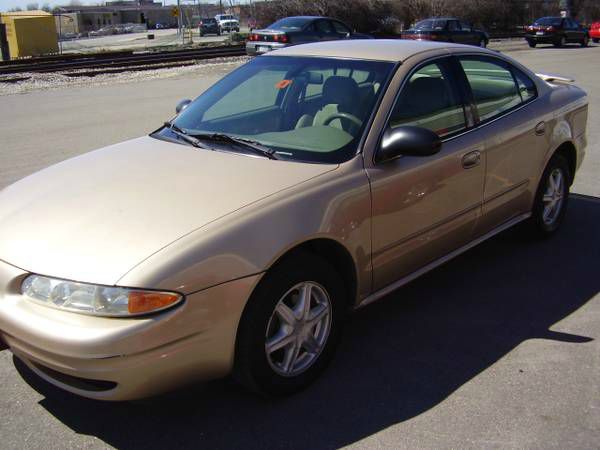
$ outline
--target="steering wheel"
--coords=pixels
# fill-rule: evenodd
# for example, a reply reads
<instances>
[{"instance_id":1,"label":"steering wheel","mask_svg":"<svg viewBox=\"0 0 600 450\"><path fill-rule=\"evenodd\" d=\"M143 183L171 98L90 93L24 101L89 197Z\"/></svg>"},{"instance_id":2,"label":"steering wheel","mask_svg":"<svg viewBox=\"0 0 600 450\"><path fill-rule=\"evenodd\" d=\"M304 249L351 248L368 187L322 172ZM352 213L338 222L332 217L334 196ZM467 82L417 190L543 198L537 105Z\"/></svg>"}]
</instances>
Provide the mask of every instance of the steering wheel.
<instances>
[{"instance_id":1,"label":"steering wheel","mask_svg":"<svg viewBox=\"0 0 600 450\"><path fill-rule=\"evenodd\" d=\"M345 119L360 127L362 126L362 122L360 119L353 115L348 113L343 112L340 112L329 115L323 122L323 125L328 126L333 120L338 119Z\"/></svg>"}]
</instances>

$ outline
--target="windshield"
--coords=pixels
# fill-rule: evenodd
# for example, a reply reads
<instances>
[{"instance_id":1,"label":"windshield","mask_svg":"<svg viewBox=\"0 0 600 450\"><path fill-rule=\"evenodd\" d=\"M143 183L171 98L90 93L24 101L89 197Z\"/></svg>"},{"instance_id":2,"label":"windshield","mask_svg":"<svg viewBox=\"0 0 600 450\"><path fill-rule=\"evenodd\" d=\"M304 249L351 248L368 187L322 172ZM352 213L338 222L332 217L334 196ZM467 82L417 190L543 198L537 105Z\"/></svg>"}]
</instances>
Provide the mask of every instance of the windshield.
<instances>
[{"instance_id":1,"label":"windshield","mask_svg":"<svg viewBox=\"0 0 600 450\"><path fill-rule=\"evenodd\" d=\"M557 27L561 25L561 18L546 17L538 19L534 23L534 25L545 26L553 26Z\"/></svg>"},{"instance_id":2,"label":"windshield","mask_svg":"<svg viewBox=\"0 0 600 450\"><path fill-rule=\"evenodd\" d=\"M230 15L221 15L220 18L220 20L234 20L234 16Z\"/></svg>"},{"instance_id":3,"label":"windshield","mask_svg":"<svg viewBox=\"0 0 600 450\"><path fill-rule=\"evenodd\" d=\"M277 158L312 162L337 163L350 159L355 154L368 120L394 66L388 62L306 57L262 56L254 59L222 79L183 110L173 123L190 136L219 133L250 140L271 149ZM164 128L158 133L167 138L171 130Z\"/></svg>"},{"instance_id":4,"label":"windshield","mask_svg":"<svg viewBox=\"0 0 600 450\"><path fill-rule=\"evenodd\" d=\"M445 28L447 20L427 19L429 20L424 20L417 23L414 27L414 29L419 30L441 30Z\"/></svg>"},{"instance_id":5,"label":"windshield","mask_svg":"<svg viewBox=\"0 0 600 450\"><path fill-rule=\"evenodd\" d=\"M308 21L309 23L309 19L303 18L285 18L280 20L279 20L274 23L267 28L269 29L292 30L301 30Z\"/></svg>"}]
</instances>

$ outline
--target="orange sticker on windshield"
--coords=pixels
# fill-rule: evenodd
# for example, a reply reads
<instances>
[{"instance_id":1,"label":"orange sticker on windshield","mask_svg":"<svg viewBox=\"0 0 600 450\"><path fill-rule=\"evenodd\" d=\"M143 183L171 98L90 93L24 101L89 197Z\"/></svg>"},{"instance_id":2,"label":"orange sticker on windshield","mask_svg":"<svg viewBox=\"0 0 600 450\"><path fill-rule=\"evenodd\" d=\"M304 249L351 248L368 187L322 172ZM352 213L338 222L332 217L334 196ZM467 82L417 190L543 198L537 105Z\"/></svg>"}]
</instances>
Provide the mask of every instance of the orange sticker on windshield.
<instances>
[{"instance_id":1,"label":"orange sticker on windshield","mask_svg":"<svg viewBox=\"0 0 600 450\"><path fill-rule=\"evenodd\" d=\"M285 79L276 83L275 86L278 89L284 89L290 85L292 84L292 80Z\"/></svg>"}]
</instances>

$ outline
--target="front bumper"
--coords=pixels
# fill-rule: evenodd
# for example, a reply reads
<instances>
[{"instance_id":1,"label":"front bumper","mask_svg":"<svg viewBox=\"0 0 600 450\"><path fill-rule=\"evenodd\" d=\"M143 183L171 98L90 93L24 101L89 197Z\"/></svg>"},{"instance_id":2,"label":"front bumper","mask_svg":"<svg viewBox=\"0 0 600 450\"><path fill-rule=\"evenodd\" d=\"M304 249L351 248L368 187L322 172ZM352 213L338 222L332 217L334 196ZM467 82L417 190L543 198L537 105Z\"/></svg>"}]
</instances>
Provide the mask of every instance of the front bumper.
<instances>
[{"instance_id":1,"label":"front bumper","mask_svg":"<svg viewBox=\"0 0 600 450\"><path fill-rule=\"evenodd\" d=\"M528 34L525 36L525 40L537 43L543 43L552 44L556 42L560 39L560 37L554 34L537 35L535 34Z\"/></svg>"},{"instance_id":2,"label":"front bumper","mask_svg":"<svg viewBox=\"0 0 600 450\"><path fill-rule=\"evenodd\" d=\"M283 48L288 46L289 44L277 42L265 41L246 41L246 53L251 56L254 56L266 53L270 51Z\"/></svg>"},{"instance_id":3,"label":"front bumper","mask_svg":"<svg viewBox=\"0 0 600 450\"><path fill-rule=\"evenodd\" d=\"M0 261L0 341L4 341L15 355L21 359L38 375L54 385L79 395L100 400L128 400L146 397L170 390L187 383L217 378L227 375L233 366L236 332L244 306L261 275L256 275L226 283L189 295L183 304L165 312L138 319L127 319L96 317L52 309L29 301L20 295L20 285L27 272Z\"/></svg>"}]
</instances>

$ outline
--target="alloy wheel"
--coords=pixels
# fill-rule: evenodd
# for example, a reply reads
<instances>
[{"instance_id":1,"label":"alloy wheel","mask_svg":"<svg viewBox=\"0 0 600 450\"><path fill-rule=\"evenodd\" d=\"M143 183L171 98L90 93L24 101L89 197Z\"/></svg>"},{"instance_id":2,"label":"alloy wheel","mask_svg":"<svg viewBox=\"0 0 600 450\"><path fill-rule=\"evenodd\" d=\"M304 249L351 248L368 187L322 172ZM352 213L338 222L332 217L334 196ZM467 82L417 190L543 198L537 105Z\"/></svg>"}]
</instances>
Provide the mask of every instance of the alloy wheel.
<instances>
[{"instance_id":1,"label":"alloy wheel","mask_svg":"<svg viewBox=\"0 0 600 450\"><path fill-rule=\"evenodd\" d=\"M545 225L553 225L559 216L562 209L564 198L564 185L565 181L563 172L559 168L555 168L549 175L545 192L542 199L543 203L543 220Z\"/></svg>"},{"instance_id":2,"label":"alloy wheel","mask_svg":"<svg viewBox=\"0 0 600 450\"><path fill-rule=\"evenodd\" d=\"M331 327L331 301L325 289L320 285L314 282L303 282L296 285L286 292L277 303L267 326L265 341L265 350L268 362L272 369L280 375L288 377L295 376L305 371L316 361L326 345Z\"/></svg>"}]
</instances>

